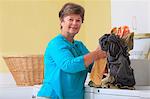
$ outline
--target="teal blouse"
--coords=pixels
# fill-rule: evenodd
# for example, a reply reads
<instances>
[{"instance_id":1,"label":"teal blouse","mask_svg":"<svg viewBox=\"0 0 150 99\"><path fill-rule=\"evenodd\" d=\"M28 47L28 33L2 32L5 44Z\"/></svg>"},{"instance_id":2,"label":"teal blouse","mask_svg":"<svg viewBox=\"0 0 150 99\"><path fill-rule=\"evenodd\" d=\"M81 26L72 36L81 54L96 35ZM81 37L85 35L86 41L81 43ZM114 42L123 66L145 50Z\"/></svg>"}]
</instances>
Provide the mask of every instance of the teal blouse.
<instances>
[{"instance_id":1,"label":"teal blouse","mask_svg":"<svg viewBox=\"0 0 150 99\"><path fill-rule=\"evenodd\" d=\"M39 92L38 91L38 96L43 97L50 97L53 99L84 99L84 85L87 75L88 71L90 71L92 64L88 67L90 68L85 68L84 59L84 55L90 52L88 50L81 41L76 41L75 39L73 43L71 43L65 38L60 34L57 36L49 42L45 52L44 59L44 77L43 84Z\"/></svg>"}]
</instances>

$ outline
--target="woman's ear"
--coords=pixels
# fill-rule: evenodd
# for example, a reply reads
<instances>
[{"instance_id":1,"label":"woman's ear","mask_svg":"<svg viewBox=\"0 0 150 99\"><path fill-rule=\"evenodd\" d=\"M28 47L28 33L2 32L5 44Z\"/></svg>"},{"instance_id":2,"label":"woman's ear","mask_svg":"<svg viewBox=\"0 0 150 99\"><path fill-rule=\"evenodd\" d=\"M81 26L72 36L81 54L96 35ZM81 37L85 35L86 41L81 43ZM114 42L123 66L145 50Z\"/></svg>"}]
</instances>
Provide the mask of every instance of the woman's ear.
<instances>
[{"instance_id":1,"label":"woman's ear","mask_svg":"<svg viewBox=\"0 0 150 99\"><path fill-rule=\"evenodd\" d=\"M60 29L62 29L62 22L60 22Z\"/></svg>"},{"instance_id":2,"label":"woman's ear","mask_svg":"<svg viewBox=\"0 0 150 99\"><path fill-rule=\"evenodd\" d=\"M62 30L64 23L64 18L60 18L60 27Z\"/></svg>"},{"instance_id":3,"label":"woman's ear","mask_svg":"<svg viewBox=\"0 0 150 99\"><path fill-rule=\"evenodd\" d=\"M63 28L64 22L62 20L60 23L61 30Z\"/></svg>"},{"instance_id":4,"label":"woman's ear","mask_svg":"<svg viewBox=\"0 0 150 99\"><path fill-rule=\"evenodd\" d=\"M61 17L60 19L60 29L62 29L63 23L63 19Z\"/></svg>"}]
</instances>

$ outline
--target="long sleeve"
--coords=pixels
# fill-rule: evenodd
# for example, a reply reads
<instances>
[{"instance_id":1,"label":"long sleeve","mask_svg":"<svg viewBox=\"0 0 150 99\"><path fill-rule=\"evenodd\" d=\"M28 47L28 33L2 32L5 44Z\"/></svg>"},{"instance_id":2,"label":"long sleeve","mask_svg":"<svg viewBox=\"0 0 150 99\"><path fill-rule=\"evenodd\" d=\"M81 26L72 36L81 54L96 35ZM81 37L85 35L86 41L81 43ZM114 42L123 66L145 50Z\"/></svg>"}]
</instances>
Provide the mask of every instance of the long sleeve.
<instances>
[{"instance_id":1,"label":"long sleeve","mask_svg":"<svg viewBox=\"0 0 150 99\"><path fill-rule=\"evenodd\" d=\"M85 70L87 68L85 68L83 55L78 57L76 57L73 55L73 51L72 53L70 49L69 51L69 47L63 42L52 42L52 43L48 45L48 49L51 56L55 62L57 66L61 69L66 72L73 73Z\"/></svg>"},{"instance_id":2,"label":"long sleeve","mask_svg":"<svg viewBox=\"0 0 150 99\"><path fill-rule=\"evenodd\" d=\"M80 44L82 46L79 47L82 52L84 55L88 53L89 53L89 51L86 47L81 41ZM92 63L88 66L87 71L90 73L93 67L94 63L95 62Z\"/></svg>"}]
</instances>

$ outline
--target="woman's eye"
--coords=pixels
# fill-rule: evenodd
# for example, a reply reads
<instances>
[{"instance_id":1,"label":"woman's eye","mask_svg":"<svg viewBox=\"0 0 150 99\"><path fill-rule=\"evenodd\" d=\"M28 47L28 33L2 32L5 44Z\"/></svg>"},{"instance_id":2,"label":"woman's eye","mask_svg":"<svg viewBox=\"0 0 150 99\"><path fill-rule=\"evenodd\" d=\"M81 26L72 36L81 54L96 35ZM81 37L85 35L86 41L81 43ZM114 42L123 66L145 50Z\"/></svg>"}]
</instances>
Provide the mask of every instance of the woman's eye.
<instances>
[{"instance_id":1,"label":"woman's eye","mask_svg":"<svg viewBox=\"0 0 150 99\"><path fill-rule=\"evenodd\" d=\"M69 21L73 21L73 19L69 19Z\"/></svg>"},{"instance_id":2,"label":"woman's eye","mask_svg":"<svg viewBox=\"0 0 150 99\"><path fill-rule=\"evenodd\" d=\"M77 22L81 22L81 20L77 20Z\"/></svg>"}]
</instances>

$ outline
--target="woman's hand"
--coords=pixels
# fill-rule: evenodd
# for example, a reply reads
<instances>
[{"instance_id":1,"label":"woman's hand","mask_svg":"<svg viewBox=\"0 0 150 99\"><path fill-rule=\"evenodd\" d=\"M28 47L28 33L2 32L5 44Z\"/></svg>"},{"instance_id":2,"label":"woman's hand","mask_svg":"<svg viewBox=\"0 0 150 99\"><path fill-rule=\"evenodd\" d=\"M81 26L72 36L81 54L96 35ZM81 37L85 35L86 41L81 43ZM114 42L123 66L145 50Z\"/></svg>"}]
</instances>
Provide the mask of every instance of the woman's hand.
<instances>
[{"instance_id":1,"label":"woman's hand","mask_svg":"<svg viewBox=\"0 0 150 99\"><path fill-rule=\"evenodd\" d=\"M94 55L93 53L93 61L97 60L101 58L106 58L107 56L106 52L101 50L101 47L99 45L96 49L96 50L93 51Z\"/></svg>"},{"instance_id":2,"label":"woman's hand","mask_svg":"<svg viewBox=\"0 0 150 99\"><path fill-rule=\"evenodd\" d=\"M87 67L92 63L97 60L102 58L106 58L107 56L106 52L101 50L100 46L99 46L96 48L97 49L85 55L84 56L84 62L86 67Z\"/></svg>"}]
</instances>

